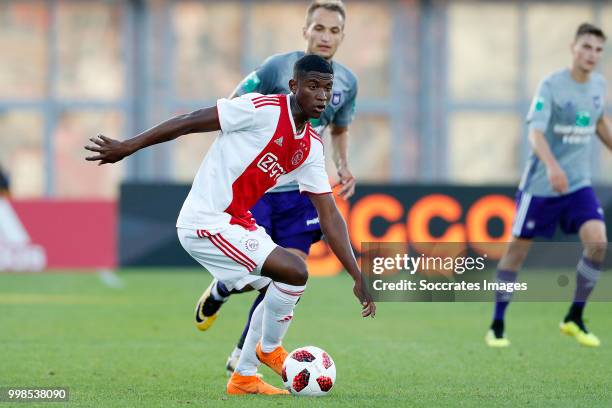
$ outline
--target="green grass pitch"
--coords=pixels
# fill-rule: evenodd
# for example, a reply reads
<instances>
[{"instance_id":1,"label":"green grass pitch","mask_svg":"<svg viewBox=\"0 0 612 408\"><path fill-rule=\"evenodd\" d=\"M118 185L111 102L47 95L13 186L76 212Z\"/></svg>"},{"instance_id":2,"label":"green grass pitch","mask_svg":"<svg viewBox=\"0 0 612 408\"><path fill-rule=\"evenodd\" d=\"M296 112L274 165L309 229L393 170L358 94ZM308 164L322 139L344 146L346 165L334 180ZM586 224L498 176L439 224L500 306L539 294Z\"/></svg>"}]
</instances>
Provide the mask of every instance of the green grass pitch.
<instances>
[{"instance_id":1,"label":"green grass pitch","mask_svg":"<svg viewBox=\"0 0 612 408\"><path fill-rule=\"evenodd\" d=\"M239 337L253 294L234 296L224 307L215 325L206 333L198 332L192 324L194 303L211 279L209 273L193 270L120 271L123 289L107 287L96 274L0 274L0 386L68 386L71 394L67 407L274 407L278 406L425 407L612 407L612 328L610 303L592 303L585 309L590 327L604 342L599 349L583 349L572 339L560 336L557 326L568 305L557 303L514 303L509 308L507 325L512 347L504 350L488 349L482 341L493 309L488 303L379 303L377 319L361 319L359 306L352 295L350 280L345 276L310 280L284 343L288 349L310 344L325 348L337 362L337 383L329 396L315 400L295 397L226 397L225 359ZM283 384L264 366L265 378L279 387ZM46 407L63 405L42 403L26 405Z\"/></svg>"}]
</instances>

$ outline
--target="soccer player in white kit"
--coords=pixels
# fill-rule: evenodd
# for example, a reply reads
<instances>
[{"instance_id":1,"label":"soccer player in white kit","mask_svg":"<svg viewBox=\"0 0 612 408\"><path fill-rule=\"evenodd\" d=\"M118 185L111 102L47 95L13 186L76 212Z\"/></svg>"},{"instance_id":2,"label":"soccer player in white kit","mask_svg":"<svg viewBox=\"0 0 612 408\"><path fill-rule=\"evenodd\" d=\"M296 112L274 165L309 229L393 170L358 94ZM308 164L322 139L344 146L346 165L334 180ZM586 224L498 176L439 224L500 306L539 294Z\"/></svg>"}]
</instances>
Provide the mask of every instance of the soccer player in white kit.
<instances>
[{"instance_id":1,"label":"soccer player in white kit","mask_svg":"<svg viewBox=\"0 0 612 408\"><path fill-rule=\"evenodd\" d=\"M346 225L335 204L324 165L323 146L320 138L312 128L308 119L320 117L330 99L333 82L333 68L327 61L317 55L307 55L296 62L290 85L291 93L287 95L248 94L231 100L219 99L216 106L177 116L154 127L129 140L117 141L101 135L90 140L95 144L85 148L98 154L87 158L100 164L113 163L147 146L172 140L184 134L222 130L203 161L177 221L179 240L187 252L230 289L243 289L247 284L256 289L267 288L264 300L255 310L239 362L227 385L228 394L288 394L268 384L256 376L260 360L280 375L287 353L281 343L293 316L294 307L305 288L308 276L306 265L300 257L276 245L262 228L257 226L248 209L268 190L276 185L297 181L303 193L308 193L318 213L321 226L331 248L354 280L354 293L362 305L362 317L374 316L376 307L367 291L350 245Z\"/></svg>"}]
</instances>

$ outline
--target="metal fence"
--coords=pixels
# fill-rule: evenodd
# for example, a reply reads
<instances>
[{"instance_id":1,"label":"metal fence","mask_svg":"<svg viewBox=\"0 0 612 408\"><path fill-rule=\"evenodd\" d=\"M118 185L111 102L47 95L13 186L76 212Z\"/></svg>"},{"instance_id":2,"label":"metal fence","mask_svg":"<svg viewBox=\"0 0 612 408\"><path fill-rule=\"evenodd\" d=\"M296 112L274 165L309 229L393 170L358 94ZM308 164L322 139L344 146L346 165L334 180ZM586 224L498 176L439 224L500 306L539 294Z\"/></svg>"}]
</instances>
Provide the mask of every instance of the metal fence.
<instances>
[{"instance_id":1,"label":"metal fence","mask_svg":"<svg viewBox=\"0 0 612 408\"><path fill-rule=\"evenodd\" d=\"M228 95L240 79L271 54L304 48L302 29L307 1L90 0L1 0L0 5L0 145L0 163L9 170L15 197L115 197L120 179L190 182L214 135L195 135L141 152L119 166L98 168L84 164L82 145L99 131L116 138L128 137L176 113L214 104L216 98ZM411 181L516 184L528 150L523 120L539 78L570 63L569 43L578 24L588 20L605 27L612 22L612 4L602 1L347 1L346 37L336 58L355 72L360 80L357 117L351 128L351 165L358 180L370 182L400 182ZM593 169L597 182L612 182L612 157L597 144L593 154ZM612 72L609 51L601 67L604 74Z\"/></svg>"}]
</instances>

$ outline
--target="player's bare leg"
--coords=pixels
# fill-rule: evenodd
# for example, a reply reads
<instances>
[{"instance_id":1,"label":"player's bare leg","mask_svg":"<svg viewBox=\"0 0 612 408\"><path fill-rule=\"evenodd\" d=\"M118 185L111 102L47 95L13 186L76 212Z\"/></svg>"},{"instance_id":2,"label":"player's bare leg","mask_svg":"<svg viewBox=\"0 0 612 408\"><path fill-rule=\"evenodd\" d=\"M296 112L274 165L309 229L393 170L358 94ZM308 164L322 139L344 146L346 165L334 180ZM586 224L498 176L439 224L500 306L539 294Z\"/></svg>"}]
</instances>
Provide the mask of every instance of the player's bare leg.
<instances>
[{"instance_id":1,"label":"player's bare leg","mask_svg":"<svg viewBox=\"0 0 612 408\"><path fill-rule=\"evenodd\" d=\"M248 318L240 338L236 346L228 358L226 364L226 371L229 377L233 373L238 363L239 358L243 348L252 318L254 312L265 296L265 288L263 288L255 299L249 311ZM308 255L304 252L298 249L292 248L284 248L288 251L298 256L305 261Z\"/></svg>"},{"instance_id":2,"label":"player's bare leg","mask_svg":"<svg viewBox=\"0 0 612 408\"><path fill-rule=\"evenodd\" d=\"M497 273L497 281L511 283L516 282L518 272L522 267L524 261L528 254L532 244L532 240L514 237L509 244L506 252L498 264ZM491 347L507 347L511 344L504 334L505 328L505 312L512 296L512 292L499 291L495 293L496 299L493 320L485 338L485 342Z\"/></svg>"},{"instance_id":3,"label":"player's bare leg","mask_svg":"<svg viewBox=\"0 0 612 408\"><path fill-rule=\"evenodd\" d=\"M591 220L584 223L579 230L579 235L584 247L583 255L577 266L576 287L573 302L560 327L562 333L568 335L575 337L579 344L591 347L596 347L600 345L600 341L594 334L589 332L586 327L583 320L583 311L587 300L599 279L607 247L606 228L604 222L599 220Z\"/></svg>"},{"instance_id":4,"label":"player's bare leg","mask_svg":"<svg viewBox=\"0 0 612 408\"><path fill-rule=\"evenodd\" d=\"M268 287L264 299L254 311L247 337L235 371L228 382L227 389L228 394L287 394L288 392L271 386L256 376L258 366L260 361L277 371L287 353L281 344L292 319L294 306L303 292L308 278L308 274L305 262L298 256L278 246L267 258L262 269L262 275L271 278L273 282ZM260 340L261 343L259 357L257 351Z\"/></svg>"},{"instance_id":5,"label":"player's bare leg","mask_svg":"<svg viewBox=\"0 0 612 408\"><path fill-rule=\"evenodd\" d=\"M298 256L303 260L306 261L306 260L308 256L306 253L298 249L292 248L286 248L286 250L297 255Z\"/></svg>"}]
</instances>

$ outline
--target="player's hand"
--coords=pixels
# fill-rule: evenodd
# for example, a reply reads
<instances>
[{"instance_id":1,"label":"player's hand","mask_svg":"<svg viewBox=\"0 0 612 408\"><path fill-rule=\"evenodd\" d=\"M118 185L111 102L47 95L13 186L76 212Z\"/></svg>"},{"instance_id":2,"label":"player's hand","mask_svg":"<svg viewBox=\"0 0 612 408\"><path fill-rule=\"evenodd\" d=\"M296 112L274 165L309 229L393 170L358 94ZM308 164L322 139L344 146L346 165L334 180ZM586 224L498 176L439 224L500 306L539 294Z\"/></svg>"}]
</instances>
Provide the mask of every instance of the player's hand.
<instances>
[{"instance_id":1,"label":"player's hand","mask_svg":"<svg viewBox=\"0 0 612 408\"><path fill-rule=\"evenodd\" d=\"M98 155L86 157L86 161L99 161L98 165L109 163L114 163L119 161L132 153L131 149L123 142L112 139L100 134L93 138L88 139L95 145L90 145L83 147L87 150L98 153Z\"/></svg>"},{"instance_id":2,"label":"player's hand","mask_svg":"<svg viewBox=\"0 0 612 408\"><path fill-rule=\"evenodd\" d=\"M339 196L345 200L349 198L354 195L355 189L356 181L354 177L350 171L347 167L343 167L338 170L338 175L340 178L340 183L342 186L339 191Z\"/></svg>"},{"instance_id":3,"label":"player's hand","mask_svg":"<svg viewBox=\"0 0 612 408\"><path fill-rule=\"evenodd\" d=\"M569 188L568 183L567 177L565 173L562 168L558 164L553 166L548 166L547 171L548 179L554 191L558 193L563 194L567 192Z\"/></svg>"},{"instance_id":4,"label":"player's hand","mask_svg":"<svg viewBox=\"0 0 612 408\"><path fill-rule=\"evenodd\" d=\"M376 306L371 297L365 286L364 281L360 279L359 281L356 281L354 286L353 291L355 295L358 299L362 306L362 317L370 316L374 319L376 312Z\"/></svg>"}]
</instances>

